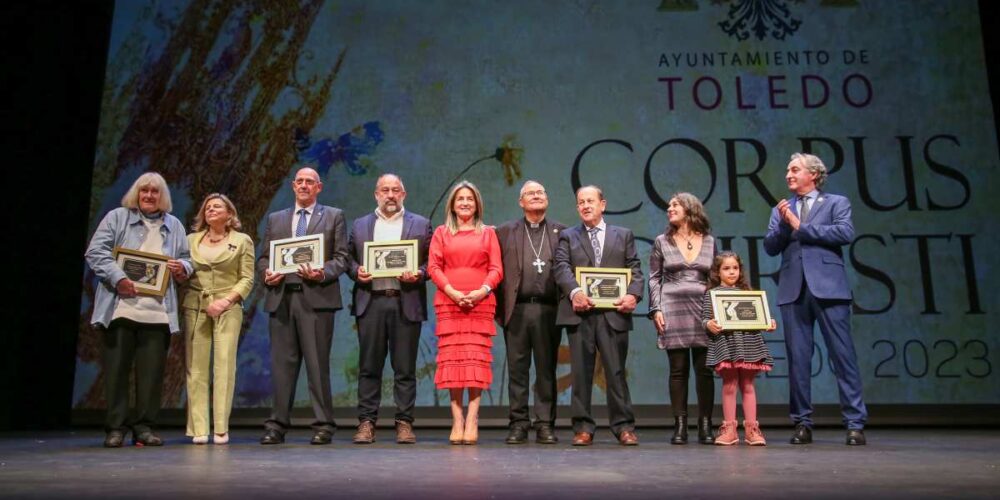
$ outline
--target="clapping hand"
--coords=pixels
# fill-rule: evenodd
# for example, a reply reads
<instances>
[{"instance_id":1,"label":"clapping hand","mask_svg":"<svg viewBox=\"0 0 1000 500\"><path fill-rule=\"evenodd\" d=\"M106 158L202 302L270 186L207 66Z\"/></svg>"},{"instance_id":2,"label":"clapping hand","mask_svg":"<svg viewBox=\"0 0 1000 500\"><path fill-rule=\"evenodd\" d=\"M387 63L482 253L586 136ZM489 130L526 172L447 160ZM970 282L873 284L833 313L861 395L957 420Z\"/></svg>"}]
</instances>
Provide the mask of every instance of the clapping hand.
<instances>
[{"instance_id":1,"label":"clapping hand","mask_svg":"<svg viewBox=\"0 0 1000 500\"><path fill-rule=\"evenodd\" d=\"M798 217L791 208L791 205L787 199L782 199L776 206L782 219L791 226L793 230L798 230L800 226L800 221Z\"/></svg>"}]
</instances>

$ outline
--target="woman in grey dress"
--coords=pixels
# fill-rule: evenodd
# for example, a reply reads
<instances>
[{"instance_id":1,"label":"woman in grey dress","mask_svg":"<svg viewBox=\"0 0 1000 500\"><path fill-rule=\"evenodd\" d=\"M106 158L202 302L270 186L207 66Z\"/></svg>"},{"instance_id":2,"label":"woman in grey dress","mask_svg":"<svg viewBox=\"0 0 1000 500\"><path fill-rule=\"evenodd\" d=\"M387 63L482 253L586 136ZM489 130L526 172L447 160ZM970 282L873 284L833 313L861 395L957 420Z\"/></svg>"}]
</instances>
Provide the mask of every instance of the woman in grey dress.
<instances>
[{"instance_id":1,"label":"woman in grey dress","mask_svg":"<svg viewBox=\"0 0 1000 500\"><path fill-rule=\"evenodd\" d=\"M714 380L712 371L705 366L709 340L702 323L702 301L706 288L710 268L716 252L714 239L710 234L710 223L698 198L688 193L676 193L670 200L667 213L669 223L664 234L656 237L650 257L649 295L650 299L649 317L653 320L658 334L658 348L667 350L670 370L669 385L671 405L675 421L675 428L671 444L687 444L687 409L689 373L693 365L698 403L698 420L699 442L703 444L713 444L712 427L712 413L714 402Z\"/></svg>"}]
</instances>

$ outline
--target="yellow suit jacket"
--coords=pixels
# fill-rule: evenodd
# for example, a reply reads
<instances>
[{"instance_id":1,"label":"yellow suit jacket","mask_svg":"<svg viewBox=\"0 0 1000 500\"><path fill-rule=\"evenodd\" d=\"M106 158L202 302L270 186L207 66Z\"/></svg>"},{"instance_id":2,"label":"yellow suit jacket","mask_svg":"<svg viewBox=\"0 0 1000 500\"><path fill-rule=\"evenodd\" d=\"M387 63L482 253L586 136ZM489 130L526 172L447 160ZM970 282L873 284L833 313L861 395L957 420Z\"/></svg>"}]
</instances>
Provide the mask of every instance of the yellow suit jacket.
<instances>
[{"instance_id":1,"label":"yellow suit jacket","mask_svg":"<svg viewBox=\"0 0 1000 500\"><path fill-rule=\"evenodd\" d=\"M231 291L236 291L245 300L252 290L254 278L254 244L248 235L235 231L230 232L228 245L216 259L209 260L201 255L198 248L206 231L200 231L187 235L191 251L191 260L194 270L187 285L182 302L182 307L186 309L205 310L212 301L223 297Z\"/></svg>"}]
</instances>

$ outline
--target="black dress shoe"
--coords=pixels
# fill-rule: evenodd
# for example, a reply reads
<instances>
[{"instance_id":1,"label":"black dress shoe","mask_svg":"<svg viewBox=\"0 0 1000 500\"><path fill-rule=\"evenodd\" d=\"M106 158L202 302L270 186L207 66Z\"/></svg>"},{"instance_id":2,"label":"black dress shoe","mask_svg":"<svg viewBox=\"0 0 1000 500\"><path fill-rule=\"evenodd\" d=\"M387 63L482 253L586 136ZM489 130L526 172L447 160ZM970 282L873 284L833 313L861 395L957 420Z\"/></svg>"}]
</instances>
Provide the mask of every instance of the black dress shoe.
<instances>
[{"instance_id":1,"label":"black dress shoe","mask_svg":"<svg viewBox=\"0 0 1000 500\"><path fill-rule=\"evenodd\" d=\"M712 429L713 427L711 417L699 417L698 424L698 435L699 443L705 445L711 445L715 444L715 441Z\"/></svg>"},{"instance_id":2,"label":"black dress shoe","mask_svg":"<svg viewBox=\"0 0 1000 500\"><path fill-rule=\"evenodd\" d=\"M516 445L526 443L528 434L527 430L525 427L517 425L512 425L509 430L509 432L505 440L506 444Z\"/></svg>"},{"instance_id":3,"label":"black dress shoe","mask_svg":"<svg viewBox=\"0 0 1000 500\"><path fill-rule=\"evenodd\" d=\"M113 430L108 432L104 441L103 446L107 448L121 448L123 445L125 437L125 433L119 430Z\"/></svg>"},{"instance_id":4,"label":"black dress shoe","mask_svg":"<svg viewBox=\"0 0 1000 500\"><path fill-rule=\"evenodd\" d=\"M554 432L554 429L549 425L539 425L536 431L536 442L540 444L558 444L558 439Z\"/></svg>"},{"instance_id":5,"label":"black dress shoe","mask_svg":"<svg viewBox=\"0 0 1000 500\"><path fill-rule=\"evenodd\" d=\"M675 445L685 445L688 441L688 435L687 420L686 416L675 417L675 422L674 433L670 442Z\"/></svg>"},{"instance_id":6,"label":"black dress shoe","mask_svg":"<svg viewBox=\"0 0 1000 500\"><path fill-rule=\"evenodd\" d=\"M263 435L260 440L260 444L265 445L270 445L283 444L285 440L284 435L276 429L267 429Z\"/></svg>"},{"instance_id":7,"label":"black dress shoe","mask_svg":"<svg viewBox=\"0 0 1000 500\"><path fill-rule=\"evenodd\" d=\"M310 444L315 445L323 445L330 444L332 440L333 433L327 430L318 430L311 439Z\"/></svg>"},{"instance_id":8,"label":"black dress shoe","mask_svg":"<svg viewBox=\"0 0 1000 500\"><path fill-rule=\"evenodd\" d=\"M791 444L808 444L812 443L812 434L811 429L803 424L797 424L794 431L793 435L790 441Z\"/></svg>"},{"instance_id":9,"label":"black dress shoe","mask_svg":"<svg viewBox=\"0 0 1000 500\"><path fill-rule=\"evenodd\" d=\"M163 446L163 440L152 431L147 431L133 436L133 444L138 447L151 446Z\"/></svg>"},{"instance_id":10,"label":"black dress shoe","mask_svg":"<svg viewBox=\"0 0 1000 500\"><path fill-rule=\"evenodd\" d=\"M860 429L849 429L847 432L846 441L846 445L853 446L861 446L866 445L866 440L864 432Z\"/></svg>"}]
</instances>

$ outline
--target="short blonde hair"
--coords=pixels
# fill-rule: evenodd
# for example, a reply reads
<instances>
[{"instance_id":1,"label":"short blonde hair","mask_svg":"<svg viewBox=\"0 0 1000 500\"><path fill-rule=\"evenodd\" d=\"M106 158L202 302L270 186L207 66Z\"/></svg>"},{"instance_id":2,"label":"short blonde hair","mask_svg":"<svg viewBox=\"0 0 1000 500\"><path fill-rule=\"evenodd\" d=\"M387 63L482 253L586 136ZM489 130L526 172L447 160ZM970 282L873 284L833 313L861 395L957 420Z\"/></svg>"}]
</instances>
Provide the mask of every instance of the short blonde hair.
<instances>
[{"instance_id":1,"label":"short blonde hair","mask_svg":"<svg viewBox=\"0 0 1000 500\"><path fill-rule=\"evenodd\" d=\"M484 207L481 194L477 187L469 181L463 180L454 185L447 198L446 205L447 209L446 214L445 225L453 236L458 230L458 219L454 212L454 202L458 192L464 188L469 189L473 194L476 205L476 210L473 219L476 233L482 232L483 226L483 221Z\"/></svg>"},{"instance_id":2,"label":"short blonde hair","mask_svg":"<svg viewBox=\"0 0 1000 500\"><path fill-rule=\"evenodd\" d=\"M226 195L219 193L211 193L205 197L198 212L195 217L192 227L193 232L200 231L207 225L204 220L204 214L208 202L217 199L222 201L231 215L226 224L226 229L241 230L241 225L236 208L232 201Z\"/></svg>"},{"instance_id":3,"label":"short blonde hair","mask_svg":"<svg viewBox=\"0 0 1000 500\"><path fill-rule=\"evenodd\" d=\"M165 180L161 175L155 172L147 172L139 176L122 198L121 203L123 207L130 209L138 209L138 203L139 191L143 188L149 186L155 187L159 191L160 195L158 209L164 213L168 213L172 211L172 203L169 189Z\"/></svg>"}]
</instances>

